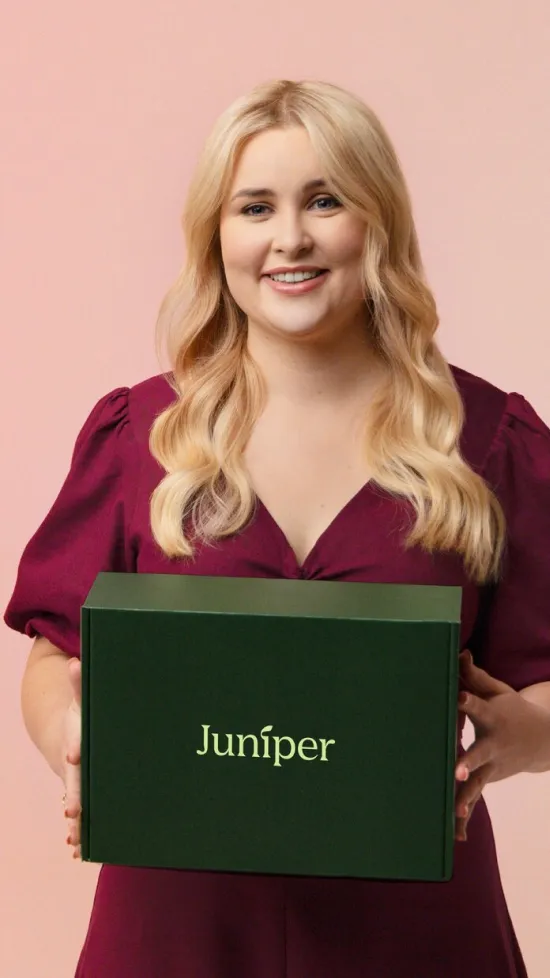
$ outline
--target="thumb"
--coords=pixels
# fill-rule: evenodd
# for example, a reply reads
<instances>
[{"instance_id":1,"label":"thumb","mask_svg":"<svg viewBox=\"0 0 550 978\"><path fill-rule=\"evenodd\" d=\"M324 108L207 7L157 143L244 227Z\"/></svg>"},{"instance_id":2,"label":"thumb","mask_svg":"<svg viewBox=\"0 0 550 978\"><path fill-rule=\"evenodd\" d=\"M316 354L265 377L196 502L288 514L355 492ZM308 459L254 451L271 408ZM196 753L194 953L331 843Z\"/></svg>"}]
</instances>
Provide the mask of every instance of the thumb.
<instances>
[{"instance_id":1,"label":"thumb","mask_svg":"<svg viewBox=\"0 0 550 978\"><path fill-rule=\"evenodd\" d=\"M81 706L81 661L77 658L72 658L69 660L68 667L69 677L75 701L80 708Z\"/></svg>"}]
</instances>

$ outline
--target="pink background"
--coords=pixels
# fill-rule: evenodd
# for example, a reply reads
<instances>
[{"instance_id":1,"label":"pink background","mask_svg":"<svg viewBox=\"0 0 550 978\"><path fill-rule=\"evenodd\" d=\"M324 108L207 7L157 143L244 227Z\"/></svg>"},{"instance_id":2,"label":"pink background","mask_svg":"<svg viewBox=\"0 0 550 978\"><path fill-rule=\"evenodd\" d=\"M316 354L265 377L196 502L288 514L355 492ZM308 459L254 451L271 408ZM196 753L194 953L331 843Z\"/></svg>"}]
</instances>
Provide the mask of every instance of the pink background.
<instances>
[{"instance_id":1,"label":"pink background","mask_svg":"<svg viewBox=\"0 0 550 978\"><path fill-rule=\"evenodd\" d=\"M506 388L524 393L548 422L550 415L547 354L550 202L549 68L550 16L547 0L474 0L460 4L435 0L319 3L312 0L282 0L274 6L246 0L194 4L169 0L97 0L84 6L67 0L21 0L4 6L0 89L3 94L1 265L2 506L5 514L0 581L2 607L9 597L20 551L51 503L66 472L75 435L95 400L117 385L130 384L158 371L153 348L153 327L159 301L175 275L182 256L179 215L188 177L202 140L215 117L232 98L266 77L318 77L345 85L371 102L395 139L411 187L426 264L443 319L440 340L448 358ZM19 685L29 640L2 630L0 865L0 974L6 978L71 978L85 931L97 870L71 862L66 845L60 786L27 739L19 715ZM550 778L522 776L487 789L507 896L531 978L547 978L550 955L548 908L550 896Z\"/></svg>"}]
</instances>

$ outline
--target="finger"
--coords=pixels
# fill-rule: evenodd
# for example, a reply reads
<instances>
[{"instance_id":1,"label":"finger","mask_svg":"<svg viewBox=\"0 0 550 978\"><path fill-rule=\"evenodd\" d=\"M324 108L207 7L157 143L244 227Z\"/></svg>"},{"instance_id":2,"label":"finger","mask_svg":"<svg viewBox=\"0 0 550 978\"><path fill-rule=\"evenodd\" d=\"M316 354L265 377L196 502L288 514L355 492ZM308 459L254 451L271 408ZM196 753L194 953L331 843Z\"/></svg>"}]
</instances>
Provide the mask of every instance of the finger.
<instances>
[{"instance_id":1,"label":"finger","mask_svg":"<svg viewBox=\"0 0 550 978\"><path fill-rule=\"evenodd\" d=\"M68 667L69 677L74 698L79 707L81 704L81 661L77 658L72 658L69 660Z\"/></svg>"},{"instance_id":2,"label":"finger","mask_svg":"<svg viewBox=\"0 0 550 978\"><path fill-rule=\"evenodd\" d=\"M80 713L72 715L71 711L74 707L70 707L68 717L68 737L66 749L66 763L74 765L79 765L81 761L81 744L80 721ZM75 706L74 710L79 710Z\"/></svg>"},{"instance_id":3,"label":"finger","mask_svg":"<svg viewBox=\"0 0 550 978\"><path fill-rule=\"evenodd\" d=\"M463 823L464 831L467 834L469 822L472 816L476 806L482 797L482 792L480 791L470 802L468 806L468 811L466 815L463 819Z\"/></svg>"},{"instance_id":4,"label":"finger","mask_svg":"<svg viewBox=\"0 0 550 978\"><path fill-rule=\"evenodd\" d=\"M493 713L490 702L472 693L464 690L460 692L458 699L458 709L468 717L476 727L488 730L492 729L493 719Z\"/></svg>"},{"instance_id":5,"label":"finger","mask_svg":"<svg viewBox=\"0 0 550 978\"><path fill-rule=\"evenodd\" d=\"M478 795L470 802L470 809L465 819L465 823L464 827L467 832L468 830L468 825L471 818L474 813L475 808L477 804L482 799L483 793L481 790Z\"/></svg>"},{"instance_id":6,"label":"finger","mask_svg":"<svg viewBox=\"0 0 550 978\"><path fill-rule=\"evenodd\" d=\"M476 690L472 682L468 682L462 674L461 672L459 675L459 691L464 691L469 692L475 694Z\"/></svg>"},{"instance_id":7,"label":"finger","mask_svg":"<svg viewBox=\"0 0 550 978\"><path fill-rule=\"evenodd\" d=\"M455 817L455 840L462 842L467 841L467 819L460 817Z\"/></svg>"},{"instance_id":8,"label":"finger","mask_svg":"<svg viewBox=\"0 0 550 978\"><path fill-rule=\"evenodd\" d=\"M81 715L80 708L73 702L69 708L66 718L65 730L66 734L65 755L65 763L75 766L80 765L81 759Z\"/></svg>"},{"instance_id":9,"label":"finger","mask_svg":"<svg viewBox=\"0 0 550 978\"><path fill-rule=\"evenodd\" d=\"M480 796L469 805L467 816L455 816L455 840L463 842L467 841L468 829L469 822Z\"/></svg>"},{"instance_id":10,"label":"finger","mask_svg":"<svg viewBox=\"0 0 550 978\"><path fill-rule=\"evenodd\" d=\"M510 691L512 687L492 676L484 670L475 665L471 654L467 649L459 655L460 674L465 683L472 686L477 693L486 696L492 696Z\"/></svg>"},{"instance_id":11,"label":"finger","mask_svg":"<svg viewBox=\"0 0 550 978\"><path fill-rule=\"evenodd\" d=\"M65 768L65 785L66 799L65 810L67 819L73 819L77 818L80 812L81 803L80 764L67 761Z\"/></svg>"},{"instance_id":12,"label":"finger","mask_svg":"<svg viewBox=\"0 0 550 978\"><path fill-rule=\"evenodd\" d=\"M81 838L81 817L80 812L75 817L66 817L66 833L67 831L66 841L68 845L73 846L80 844Z\"/></svg>"},{"instance_id":13,"label":"finger","mask_svg":"<svg viewBox=\"0 0 550 978\"><path fill-rule=\"evenodd\" d=\"M459 841L467 841L468 826L474 810L478 802L482 796L482 787L480 784L480 788L475 794L466 801L459 799L456 804L455 811L455 838Z\"/></svg>"},{"instance_id":14,"label":"finger","mask_svg":"<svg viewBox=\"0 0 550 978\"><path fill-rule=\"evenodd\" d=\"M80 844L81 840L81 818L80 813L75 817L73 818L67 818L66 823L66 827L67 835L66 840L67 844L74 847Z\"/></svg>"},{"instance_id":15,"label":"finger","mask_svg":"<svg viewBox=\"0 0 550 978\"><path fill-rule=\"evenodd\" d=\"M81 842L81 829L80 816L77 818L68 820L67 829L67 836L66 840L67 844L73 847L79 846Z\"/></svg>"},{"instance_id":16,"label":"finger","mask_svg":"<svg viewBox=\"0 0 550 978\"><path fill-rule=\"evenodd\" d=\"M484 789L490 778L492 767L488 764L474 773L466 784L460 785L455 796L455 812L457 817L469 818L472 808L477 802L481 796Z\"/></svg>"},{"instance_id":17,"label":"finger","mask_svg":"<svg viewBox=\"0 0 550 978\"><path fill-rule=\"evenodd\" d=\"M478 739L474 743L460 758L457 762L455 770L456 779L461 782L467 782L474 772L491 763L494 757L494 745L490 736L486 736Z\"/></svg>"},{"instance_id":18,"label":"finger","mask_svg":"<svg viewBox=\"0 0 550 978\"><path fill-rule=\"evenodd\" d=\"M471 656L471 654L463 651L459 656L459 690L466 690L471 692L475 692L473 678L467 671L465 656Z\"/></svg>"}]
</instances>

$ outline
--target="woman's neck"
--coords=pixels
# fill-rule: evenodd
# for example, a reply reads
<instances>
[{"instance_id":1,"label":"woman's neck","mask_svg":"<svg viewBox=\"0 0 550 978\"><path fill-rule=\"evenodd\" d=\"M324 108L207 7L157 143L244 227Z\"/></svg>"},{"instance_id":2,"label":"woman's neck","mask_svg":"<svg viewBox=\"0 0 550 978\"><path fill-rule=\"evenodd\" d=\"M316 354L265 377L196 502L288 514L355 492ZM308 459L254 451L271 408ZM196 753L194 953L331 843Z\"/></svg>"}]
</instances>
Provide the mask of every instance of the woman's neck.
<instances>
[{"instance_id":1,"label":"woman's neck","mask_svg":"<svg viewBox=\"0 0 550 978\"><path fill-rule=\"evenodd\" d=\"M261 371L267 390L268 402L281 401L291 402L296 408L323 404L328 407L368 397L381 374L381 363L373 348L365 327L362 323L360 328L347 330L336 337L326 338L297 338L273 333L249 327L247 347L250 355Z\"/></svg>"}]
</instances>

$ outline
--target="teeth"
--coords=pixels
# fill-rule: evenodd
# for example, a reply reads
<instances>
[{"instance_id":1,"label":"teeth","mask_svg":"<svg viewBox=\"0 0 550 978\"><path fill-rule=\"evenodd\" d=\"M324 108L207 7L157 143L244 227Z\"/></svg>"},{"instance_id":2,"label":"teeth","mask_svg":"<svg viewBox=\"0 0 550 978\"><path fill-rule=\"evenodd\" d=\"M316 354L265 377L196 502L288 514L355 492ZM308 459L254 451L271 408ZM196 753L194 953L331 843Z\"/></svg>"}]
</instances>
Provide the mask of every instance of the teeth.
<instances>
[{"instance_id":1,"label":"teeth","mask_svg":"<svg viewBox=\"0 0 550 978\"><path fill-rule=\"evenodd\" d=\"M310 271L290 272L271 275L270 278L275 281L290 283L296 283L317 277L322 273L321 269L317 271Z\"/></svg>"}]
</instances>

